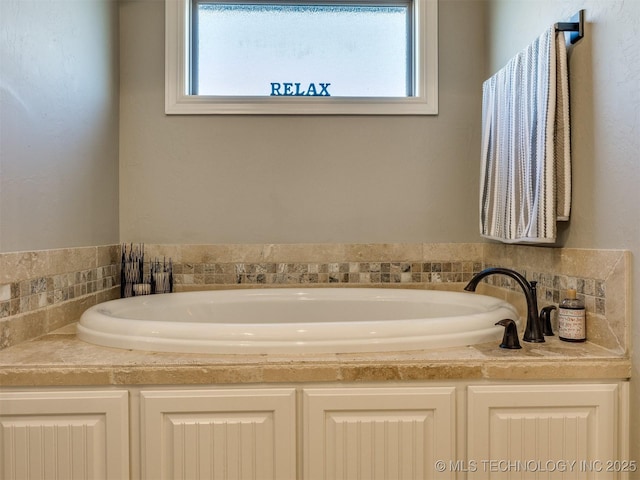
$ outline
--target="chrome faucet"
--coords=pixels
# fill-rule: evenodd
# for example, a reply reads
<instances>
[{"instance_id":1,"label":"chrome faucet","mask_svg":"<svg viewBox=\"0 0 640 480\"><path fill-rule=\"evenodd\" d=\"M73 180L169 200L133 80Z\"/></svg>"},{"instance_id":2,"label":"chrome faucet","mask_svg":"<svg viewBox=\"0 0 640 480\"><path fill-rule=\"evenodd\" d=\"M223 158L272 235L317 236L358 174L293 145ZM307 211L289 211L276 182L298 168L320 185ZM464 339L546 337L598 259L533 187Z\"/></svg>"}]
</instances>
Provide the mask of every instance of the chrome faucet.
<instances>
[{"instance_id":1,"label":"chrome faucet","mask_svg":"<svg viewBox=\"0 0 640 480\"><path fill-rule=\"evenodd\" d=\"M523 291L527 302L527 320L523 340L527 342L538 343L545 342L543 333L539 318L537 302L536 281L528 282L525 277L516 271L505 268L497 267L493 268L488 268L476 274L464 288L465 291L475 291L478 284L483 278L493 274L500 274L508 276L512 278L519 284Z\"/></svg>"}]
</instances>

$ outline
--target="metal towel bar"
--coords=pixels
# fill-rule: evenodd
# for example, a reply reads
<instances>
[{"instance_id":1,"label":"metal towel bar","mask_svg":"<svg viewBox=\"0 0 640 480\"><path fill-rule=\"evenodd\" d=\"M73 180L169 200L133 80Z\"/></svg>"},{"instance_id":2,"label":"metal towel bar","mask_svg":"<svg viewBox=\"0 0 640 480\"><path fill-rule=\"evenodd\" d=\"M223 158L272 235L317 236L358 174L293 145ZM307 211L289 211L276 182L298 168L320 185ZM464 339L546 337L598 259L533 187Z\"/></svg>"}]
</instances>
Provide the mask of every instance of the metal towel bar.
<instances>
[{"instance_id":1,"label":"metal towel bar","mask_svg":"<svg viewBox=\"0 0 640 480\"><path fill-rule=\"evenodd\" d=\"M570 43L574 44L584 37L584 10L579 10L576 14L572 16L569 22L559 22L555 24L555 30L562 32L570 32Z\"/></svg>"}]
</instances>

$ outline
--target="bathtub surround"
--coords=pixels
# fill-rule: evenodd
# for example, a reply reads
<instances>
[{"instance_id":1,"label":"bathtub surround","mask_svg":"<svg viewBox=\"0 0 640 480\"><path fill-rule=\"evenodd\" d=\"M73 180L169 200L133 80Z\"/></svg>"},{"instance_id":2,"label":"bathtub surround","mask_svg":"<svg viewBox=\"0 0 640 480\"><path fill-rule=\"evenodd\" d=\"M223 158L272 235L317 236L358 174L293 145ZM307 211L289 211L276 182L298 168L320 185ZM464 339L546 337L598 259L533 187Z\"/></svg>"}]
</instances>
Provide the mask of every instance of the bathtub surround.
<instances>
[{"instance_id":1,"label":"bathtub surround","mask_svg":"<svg viewBox=\"0 0 640 480\"><path fill-rule=\"evenodd\" d=\"M561 249L478 243L415 244L269 244L173 245L145 244L146 258L172 258L176 292L225 288L256 288L272 286L379 286L460 290L473 274L488 266L501 266L517 270L529 279L538 281L538 301L540 307L559 303L563 290L574 287L585 302L587 310L587 334L589 341L623 355L629 352L630 309L629 302L630 253L618 250ZM0 254L0 349L41 335L78 320L83 310L96 303L118 297L119 289L121 245ZM492 276L477 291L505 299L516 306L523 315L526 311L524 296L508 277Z\"/></svg>"},{"instance_id":2,"label":"bathtub surround","mask_svg":"<svg viewBox=\"0 0 640 480\"><path fill-rule=\"evenodd\" d=\"M40 336L75 321L84 310L92 305L118 297L119 289L119 271L120 245L115 245L8 253L0 253L0 349Z\"/></svg>"},{"instance_id":3,"label":"bathtub surround","mask_svg":"<svg viewBox=\"0 0 640 480\"><path fill-rule=\"evenodd\" d=\"M0 352L0 386L42 386L169 385L222 385L303 382L358 382L431 381L463 379L510 381L515 380L524 381L547 380L562 382L574 380L589 381L603 379L628 379L631 373L629 360L591 343L568 344L555 338L543 344L522 343L522 349L509 351L500 348L496 342L467 347L416 351L339 354L271 355L248 354L240 355L191 354L141 351L100 347L78 340L75 335L75 328L69 327Z\"/></svg>"},{"instance_id":4,"label":"bathtub surround","mask_svg":"<svg viewBox=\"0 0 640 480\"><path fill-rule=\"evenodd\" d=\"M631 281L631 252L620 250L571 249L542 248L494 244L485 244L483 260L487 266L497 265L516 269L529 279L538 281L538 299L540 307L551 304L558 305L566 289L571 288L576 289L579 297L585 302L587 319L587 337L589 341L622 354L629 354L631 315L630 295ZM508 300L522 309L523 296L514 290L503 290ZM491 281L499 282L500 287L515 288L508 282L497 278ZM553 328L557 336L557 323L554 316Z\"/></svg>"},{"instance_id":5,"label":"bathtub surround","mask_svg":"<svg viewBox=\"0 0 640 480\"><path fill-rule=\"evenodd\" d=\"M357 262L349 261L309 262L238 262L186 263L178 266L177 271L178 281L183 289L214 286L259 285L294 285L301 284L320 285L331 284L335 286L395 284L406 286L434 283L455 283L467 281L481 269L481 262L440 260L375 261Z\"/></svg>"},{"instance_id":6,"label":"bathtub surround","mask_svg":"<svg viewBox=\"0 0 640 480\"><path fill-rule=\"evenodd\" d=\"M172 257L174 264L174 277L177 291L182 291L245 286L284 286L288 285L351 286L370 286L393 285L405 287L419 287L468 281L474 273L482 269L482 244L346 244L182 245L147 245L145 247L150 255L157 257Z\"/></svg>"},{"instance_id":7,"label":"bathtub surround","mask_svg":"<svg viewBox=\"0 0 640 480\"><path fill-rule=\"evenodd\" d=\"M147 251L156 256L171 256L174 260L176 291L257 286L313 285L328 286L383 286L460 289L476 273L487 266L501 266L514 269L537 283L539 307L559 303L564 290L574 287L587 306L587 335L591 341L620 353L627 353L630 324L629 288L630 253L618 250L565 249L477 243L473 244L322 244L262 245L146 245ZM494 275L480 291L506 299L518 307L523 315L526 311L525 297L510 278ZM558 331L554 314L553 329Z\"/></svg>"}]
</instances>

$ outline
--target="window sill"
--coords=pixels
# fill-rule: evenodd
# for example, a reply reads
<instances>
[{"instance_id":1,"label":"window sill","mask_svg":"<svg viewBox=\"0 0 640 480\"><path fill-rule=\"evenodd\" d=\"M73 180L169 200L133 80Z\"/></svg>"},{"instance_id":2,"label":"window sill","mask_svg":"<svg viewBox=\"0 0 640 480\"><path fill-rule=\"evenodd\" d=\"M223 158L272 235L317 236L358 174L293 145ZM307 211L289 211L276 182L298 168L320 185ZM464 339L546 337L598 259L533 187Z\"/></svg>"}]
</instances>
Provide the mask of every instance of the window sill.
<instances>
[{"instance_id":1,"label":"window sill","mask_svg":"<svg viewBox=\"0 0 640 480\"><path fill-rule=\"evenodd\" d=\"M192 115L223 114L234 115L238 114L265 115L434 115L438 113L436 101L429 104L419 97L405 98L354 98L340 97L316 99L310 98L234 97L189 96L185 95L173 100L167 99L164 112L169 115Z\"/></svg>"}]
</instances>

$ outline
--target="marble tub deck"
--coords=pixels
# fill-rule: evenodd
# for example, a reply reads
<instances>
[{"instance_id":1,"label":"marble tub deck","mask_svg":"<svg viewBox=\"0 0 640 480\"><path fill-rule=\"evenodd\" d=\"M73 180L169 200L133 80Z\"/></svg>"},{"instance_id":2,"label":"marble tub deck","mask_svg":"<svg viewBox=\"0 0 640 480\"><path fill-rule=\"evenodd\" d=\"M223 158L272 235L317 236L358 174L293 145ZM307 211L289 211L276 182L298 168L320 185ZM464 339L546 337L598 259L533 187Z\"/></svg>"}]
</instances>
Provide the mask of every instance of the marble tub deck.
<instances>
[{"instance_id":1,"label":"marble tub deck","mask_svg":"<svg viewBox=\"0 0 640 480\"><path fill-rule=\"evenodd\" d=\"M228 355L164 353L128 350L96 346L76 339L74 323L47 335L0 350L0 386L190 385L313 382L352 382L442 380L565 380L628 379L631 373L630 359L588 342L575 344L563 342L556 337L548 337L545 343L534 344L522 342L522 350L507 350L499 348L497 342L471 346L419 351L347 354L271 355Z\"/></svg>"}]
</instances>

